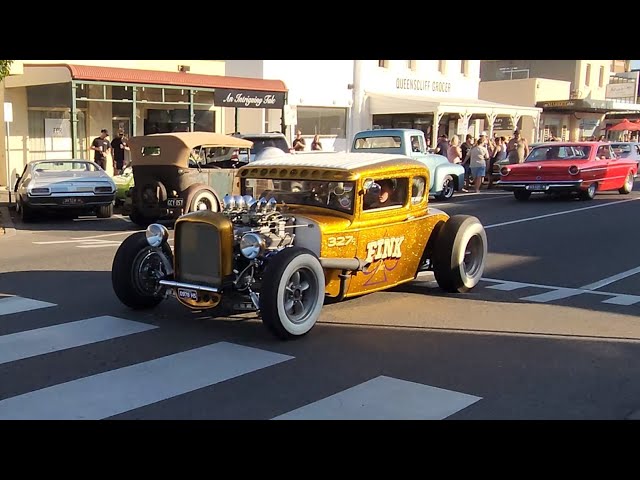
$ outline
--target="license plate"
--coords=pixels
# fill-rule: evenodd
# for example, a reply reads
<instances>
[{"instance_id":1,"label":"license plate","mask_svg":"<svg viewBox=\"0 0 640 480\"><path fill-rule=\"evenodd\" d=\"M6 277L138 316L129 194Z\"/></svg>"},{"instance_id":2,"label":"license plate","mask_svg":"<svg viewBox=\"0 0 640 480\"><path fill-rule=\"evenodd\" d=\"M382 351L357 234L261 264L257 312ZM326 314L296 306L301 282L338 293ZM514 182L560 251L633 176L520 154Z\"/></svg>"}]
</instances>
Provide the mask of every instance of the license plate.
<instances>
[{"instance_id":1,"label":"license plate","mask_svg":"<svg viewBox=\"0 0 640 480\"><path fill-rule=\"evenodd\" d=\"M548 189L548 186L544 184L529 184L531 185L527 185L526 189L529 190L536 190L543 191Z\"/></svg>"},{"instance_id":2,"label":"license plate","mask_svg":"<svg viewBox=\"0 0 640 480\"><path fill-rule=\"evenodd\" d=\"M70 197L72 198L64 198L63 200L63 204L72 204L70 205L78 204L82 204L83 202L84 201L80 198Z\"/></svg>"},{"instance_id":3,"label":"license plate","mask_svg":"<svg viewBox=\"0 0 640 480\"><path fill-rule=\"evenodd\" d=\"M188 299L196 301L198 300L198 295L196 291L191 289L178 288L177 290L179 298Z\"/></svg>"},{"instance_id":4,"label":"license plate","mask_svg":"<svg viewBox=\"0 0 640 480\"><path fill-rule=\"evenodd\" d=\"M168 199L167 202L168 207L182 207L184 203L184 199L180 198L177 198L173 199Z\"/></svg>"}]
</instances>

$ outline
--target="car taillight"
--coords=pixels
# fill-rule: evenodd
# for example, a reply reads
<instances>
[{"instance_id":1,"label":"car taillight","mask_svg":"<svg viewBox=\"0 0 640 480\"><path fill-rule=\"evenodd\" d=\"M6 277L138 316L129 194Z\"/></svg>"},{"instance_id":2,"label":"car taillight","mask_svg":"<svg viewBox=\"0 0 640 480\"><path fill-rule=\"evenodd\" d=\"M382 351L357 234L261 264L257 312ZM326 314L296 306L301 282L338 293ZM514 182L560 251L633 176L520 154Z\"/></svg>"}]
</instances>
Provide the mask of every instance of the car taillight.
<instances>
[{"instance_id":1,"label":"car taillight","mask_svg":"<svg viewBox=\"0 0 640 480\"><path fill-rule=\"evenodd\" d=\"M578 166L572 165L568 170L568 171L571 175L575 175L579 173L580 170Z\"/></svg>"},{"instance_id":2,"label":"car taillight","mask_svg":"<svg viewBox=\"0 0 640 480\"><path fill-rule=\"evenodd\" d=\"M511 169L510 168L505 166L501 168L500 173L502 176L506 176L510 173Z\"/></svg>"},{"instance_id":3,"label":"car taillight","mask_svg":"<svg viewBox=\"0 0 640 480\"><path fill-rule=\"evenodd\" d=\"M33 188L30 193L33 195L49 195L50 193L50 189L45 187L41 187L37 188Z\"/></svg>"}]
</instances>

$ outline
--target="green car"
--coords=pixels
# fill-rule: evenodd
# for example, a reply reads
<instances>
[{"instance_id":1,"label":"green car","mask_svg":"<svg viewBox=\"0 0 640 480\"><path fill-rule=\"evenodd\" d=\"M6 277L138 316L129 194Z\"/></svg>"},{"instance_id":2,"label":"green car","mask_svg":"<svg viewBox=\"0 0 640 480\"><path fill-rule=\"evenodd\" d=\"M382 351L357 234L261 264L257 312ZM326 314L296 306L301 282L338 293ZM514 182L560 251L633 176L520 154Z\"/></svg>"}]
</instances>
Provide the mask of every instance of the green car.
<instances>
[{"instance_id":1,"label":"green car","mask_svg":"<svg viewBox=\"0 0 640 480\"><path fill-rule=\"evenodd\" d=\"M118 206L123 205L128 197L127 193L128 193L130 188L134 186L134 181L133 170L131 165L123 170L122 174L112 177L116 185L116 190L115 205Z\"/></svg>"}]
</instances>

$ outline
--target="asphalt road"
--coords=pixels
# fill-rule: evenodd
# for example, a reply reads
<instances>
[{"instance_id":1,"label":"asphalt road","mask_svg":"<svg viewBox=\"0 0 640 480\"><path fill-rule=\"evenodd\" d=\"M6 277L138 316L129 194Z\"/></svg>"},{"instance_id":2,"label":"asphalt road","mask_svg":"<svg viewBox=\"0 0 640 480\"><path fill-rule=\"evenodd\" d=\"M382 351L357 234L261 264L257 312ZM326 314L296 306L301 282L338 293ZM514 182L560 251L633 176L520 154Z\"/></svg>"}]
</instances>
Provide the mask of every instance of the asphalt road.
<instances>
[{"instance_id":1,"label":"asphalt road","mask_svg":"<svg viewBox=\"0 0 640 480\"><path fill-rule=\"evenodd\" d=\"M640 408L640 379L636 359L640 351L640 292L635 251L640 235L634 219L640 214L640 195L601 194L590 202L534 197L528 202L516 202L510 194L493 191L456 196L450 203L432 202L447 213L478 215L487 230L490 252L483 280L470 294L452 295L440 292L429 274L403 287L325 306L319 324L303 339L285 343L272 338L259 321L245 316L212 319L205 313L189 312L171 299L150 312L134 312L121 305L111 290L110 265L117 247L136 227L118 215L110 219L51 220L25 225L14 219L15 232L0 239L0 418L225 419L365 418L454 419L624 419Z\"/></svg>"}]
</instances>

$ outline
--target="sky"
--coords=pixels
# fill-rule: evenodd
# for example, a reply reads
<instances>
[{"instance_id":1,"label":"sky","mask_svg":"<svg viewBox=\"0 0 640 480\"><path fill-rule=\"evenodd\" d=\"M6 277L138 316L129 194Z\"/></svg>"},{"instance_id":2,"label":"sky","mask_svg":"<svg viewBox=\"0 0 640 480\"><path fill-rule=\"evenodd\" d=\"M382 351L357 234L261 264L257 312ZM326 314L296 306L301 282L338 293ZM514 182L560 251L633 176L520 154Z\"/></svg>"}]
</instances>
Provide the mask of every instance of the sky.
<instances>
[{"instance_id":1,"label":"sky","mask_svg":"<svg viewBox=\"0 0 640 480\"><path fill-rule=\"evenodd\" d=\"M640 60L631 60L631 69L640 69Z\"/></svg>"}]
</instances>

